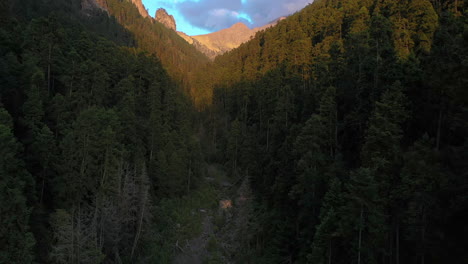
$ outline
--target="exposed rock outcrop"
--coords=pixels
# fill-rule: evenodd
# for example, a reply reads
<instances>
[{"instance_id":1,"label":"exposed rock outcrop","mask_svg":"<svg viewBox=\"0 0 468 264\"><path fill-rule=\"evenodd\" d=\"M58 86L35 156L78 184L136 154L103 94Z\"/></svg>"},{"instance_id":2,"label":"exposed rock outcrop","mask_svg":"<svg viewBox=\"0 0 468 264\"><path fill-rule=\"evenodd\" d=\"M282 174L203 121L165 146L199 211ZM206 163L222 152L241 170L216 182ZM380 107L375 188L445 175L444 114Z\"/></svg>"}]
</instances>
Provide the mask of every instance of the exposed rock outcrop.
<instances>
[{"instance_id":1,"label":"exposed rock outcrop","mask_svg":"<svg viewBox=\"0 0 468 264\"><path fill-rule=\"evenodd\" d=\"M107 0L82 0L81 3L82 10L86 12L91 12L95 10L100 10L108 12Z\"/></svg>"},{"instance_id":2,"label":"exposed rock outcrop","mask_svg":"<svg viewBox=\"0 0 468 264\"><path fill-rule=\"evenodd\" d=\"M183 32L179 31L177 31L177 34L185 40L190 44L193 44L194 43L194 39L190 36L189 36Z\"/></svg>"},{"instance_id":3,"label":"exposed rock outcrop","mask_svg":"<svg viewBox=\"0 0 468 264\"><path fill-rule=\"evenodd\" d=\"M173 16L168 14L166 10L162 8L159 8L156 12L155 17L156 21L160 22L168 28L173 30L176 31L176 22Z\"/></svg>"},{"instance_id":4,"label":"exposed rock outcrop","mask_svg":"<svg viewBox=\"0 0 468 264\"><path fill-rule=\"evenodd\" d=\"M197 40L195 39L193 39L193 41L191 44L199 51L206 55L208 58L213 59L221 53L213 50L208 47Z\"/></svg>"},{"instance_id":5,"label":"exposed rock outcrop","mask_svg":"<svg viewBox=\"0 0 468 264\"><path fill-rule=\"evenodd\" d=\"M131 1L137 8L139 12L144 18L149 17L149 16L148 12L142 2L142 0L131 0Z\"/></svg>"}]
</instances>

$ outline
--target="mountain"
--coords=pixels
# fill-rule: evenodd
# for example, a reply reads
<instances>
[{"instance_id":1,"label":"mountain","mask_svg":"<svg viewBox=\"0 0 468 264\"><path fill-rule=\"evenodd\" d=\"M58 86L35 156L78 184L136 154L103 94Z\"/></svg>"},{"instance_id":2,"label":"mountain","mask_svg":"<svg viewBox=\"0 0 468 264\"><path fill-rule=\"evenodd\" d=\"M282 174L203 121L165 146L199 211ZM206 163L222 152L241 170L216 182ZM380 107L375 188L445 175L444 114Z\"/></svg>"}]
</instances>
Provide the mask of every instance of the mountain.
<instances>
[{"instance_id":1,"label":"mountain","mask_svg":"<svg viewBox=\"0 0 468 264\"><path fill-rule=\"evenodd\" d=\"M161 23L168 28L172 30L176 31L176 22L173 16L168 14L166 10L162 8L159 8L156 12L155 16L155 20Z\"/></svg>"},{"instance_id":2,"label":"mountain","mask_svg":"<svg viewBox=\"0 0 468 264\"><path fill-rule=\"evenodd\" d=\"M217 56L225 53L240 46L241 44L246 42L250 40L258 32L264 30L275 25L286 17L282 17L264 26L251 29L241 22L235 24L229 28L218 31L213 33L203 35L191 36L192 42L188 42L193 45L200 51L212 59L213 59Z\"/></svg>"},{"instance_id":3,"label":"mountain","mask_svg":"<svg viewBox=\"0 0 468 264\"><path fill-rule=\"evenodd\" d=\"M193 38L211 50L219 54L226 52L233 49L237 47L244 42L248 41L255 31L250 29L243 23L240 22L235 24L229 28L225 29L212 33L204 35L193 36Z\"/></svg>"},{"instance_id":4,"label":"mountain","mask_svg":"<svg viewBox=\"0 0 468 264\"><path fill-rule=\"evenodd\" d=\"M24 264L43 263L297 263L410 264L465 263L468 258L468 174L468 74L468 1L434 0L389 1L375 0L318 0L275 26L261 31L245 43L211 61L194 47L209 48L193 37L177 34L169 16L162 23L142 15L133 0L0 0L0 263ZM205 39L211 45L235 41L221 33ZM240 37L249 32L245 25L239 24L225 31ZM189 87L191 98L181 89Z\"/></svg>"},{"instance_id":5,"label":"mountain","mask_svg":"<svg viewBox=\"0 0 468 264\"><path fill-rule=\"evenodd\" d=\"M229 28L225 29L212 33L203 35L193 36L193 39L197 41L204 46L216 56L222 54L239 46L243 43L247 41L257 32L249 28L243 23L240 22L235 24ZM204 53L213 59L213 56L209 56L205 51Z\"/></svg>"},{"instance_id":6,"label":"mountain","mask_svg":"<svg viewBox=\"0 0 468 264\"><path fill-rule=\"evenodd\" d=\"M155 20L164 25L165 27L174 31L181 37L212 60L216 57L238 47L243 43L248 41L258 32L274 26L280 21L287 17L281 17L261 27L251 29L242 22L237 23L230 27L213 33L194 36L188 36L185 32L177 31L176 22L173 16L169 14L164 8L160 8L156 11Z\"/></svg>"},{"instance_id":7,"label":"mountain","mask_svg":"<svg viewBox=\"0 0 468 264\"><path fill-rule=\"evenodd\" d=\"M209 62L208 58L179 36L174 30L176 26L172 18L163 10L159 10L159 20L164 22L164 24L149 16L141 0L96 0L106 3L108 12L111 17L115 18L117 22L132 34L135 40L135 44L140 48L159 58L171 77L181 82L186 90L189 89L189 84L193 76L192 71Z\"/></svg>"},{"instance_id":8,"label":"mountain","mask_svg":"<svg viewBox=\"0 0 468 264\"><path fill-rule=\"evenodd\" d=\"M145 18L149 17L148 11L147 10L144 5L143 6L142 0L131 0L131 1L137 8L141 16ZM106 1L104 0L97 0L100 1Z\"/></svg>"}]
</instances>

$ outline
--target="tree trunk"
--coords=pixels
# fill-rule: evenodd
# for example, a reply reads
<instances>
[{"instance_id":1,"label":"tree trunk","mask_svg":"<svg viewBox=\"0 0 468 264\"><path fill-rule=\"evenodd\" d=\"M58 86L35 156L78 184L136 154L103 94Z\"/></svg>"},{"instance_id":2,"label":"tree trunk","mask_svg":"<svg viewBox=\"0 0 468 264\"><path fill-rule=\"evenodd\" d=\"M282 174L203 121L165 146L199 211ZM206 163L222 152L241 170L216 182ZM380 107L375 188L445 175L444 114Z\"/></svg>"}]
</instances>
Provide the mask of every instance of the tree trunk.
<instances>
[{"instance_id":1,"label":"tree trunk","mask_svg":"<svg viewBox=\"0 0 468 264\"><path fill-rule=\"evenodd\" d=\"M75 69L75 62L73 59L72 64L72 72L74 73L72 73L70 85L69 96L70 98L72 95L73 88L73 84Z\"/></svg>"},{"instance_id":2,"label":"tree trunk","mask_svg":"<svg viewBox=\"0 0 468 264\"><path fill-rule=\"evenodd\" d=\"M72 208L71 221L71 240L72 242L70 256L71 264L74 264L75 244L75 237L74 233L75 229L74 223L75 224L74 220L75 218L75 206L74 204Z\"/></svg>"},{"instance_id":3,"label":"tree trunk","mask_svg":"<svg viewBox=\"0 0 468 264\"><path fill-rule=\"evenodd\" d=\"M97 251L102 251L102 250L104 246L103 232L104 228L103 229L104 223L104 218L102 214L100 221L100 225L99 223L100 227L99 226L100 231L99 240L98 248L99 250Z\"/></svg>"},{"instance_id":4,"label":"tree trunk","mask_svg":"<svg viewBox=\"0 0 468 264\"><path fill-rule=\"evenodd\" d=\"M423 208L422 218L422 222L421 239L422 249L421 264L425 264L425 234L426 216L425 209Z\"/></svg>"},{"instance_id":5,"label":"tree trunk","mask_svg":"<svg viewBox=\"0 0 468 264\"><path fill-rule=\"evenodd\" d=\"M387 244L389 248L388 261L389 264L393 263L394 255L394 237L393 233L395 226L395 225L393 222L391 226L390 232L387 233ZM384 259L385 255L386 254L382 254L382 258ZM381 263L385 263L385 259L384 261Z\"/></svg>"},{"instance_id":6,"label":"tree trunk","mask_svg":"<svg viewBox=\"0 0 468 264\"><path fill-rule=\"evenodd\" d=\"M376 62L375 72L374 81L374 85L373 90L371 95L372 101L373 105L374 104L376 100L376 96L375 95L378 88L379 82L378 84L379 78L379 62L380 64L379 55L379 43L377 40Z\"/></svg>"},{"instance_id":7,"label":"tree trunk","mask_svg":"<svg viewBox=\"0 0 468 264\"><path fill-rule=\"evenodd\" d=\"M268 118L267 125L267 136L266 141L267 139L266 145L267 143L266 149L267 153L269 149L269 128L270 130L269 125L270 121Z\"/></svg>"},{"instance_id":8,"label":"tree trunk","mask_svg":"<svg viewBox=\"0 0 468 264\"><path fill-rule=\"evenodd\" d=\"M400 238L399 231L400 226L399 225L399 220L397 220L396 235L396 264L399 264L400 260L399 262L399 245L400 247L399 242Z\"/></svg>"},{"instance_id":9,"label":"tree trunk","mask_svg":"<svg viewBox=\"0 0 468 264\"><path fill-rule=\"evenodd\" d=\"M335 104L336 109L335 110L335 123L334 140L334 156L336 159L336 154L338 151L338 112L337 107Z\"/></svg>"},{"instance_id":10,"label":"tree trunk","mask_svg":"<svg viewBox=\"0 0 468 264\"><path fill-rule=\"evenodd\" d=\"M361 262L361 254L362 236L363 215L363 211L364 209L362 203L361 206L360 218L359 225L359 234L358 251L358 260L357 264L360 264Z\"/></svg>"},{"instance_id":11,"label":"tree trunk","mask_svg":"<svg viewBox=\"0 0 468 264\"><path fill-rule=\"evenodd\" d=\"M237 170L237 163L238 147L238 139L236 134L235 152L234 167L234 172L238 171Z\"/></svg>"},{"instance_id":12,"label":"tree trunk","mask_svg":"<svg viewBox=\"0 0 468 264\"><path fill-rule=\"evenodd\" d=\"M440 148L440 141L441 133L442 117L442 105L439 110L438 124L437 129L436 147L436 150L439 150Z\"/></svg>"},{"instance_id":13,"label":"tree trunk","mask_svg":"<svg viewBox=\"0 0 468 264\"><path fill-rule=\"evenodd\" d=\"M142 207L142 211L140 217L136 235L135 236L134 242L132 248L130 261L132 262L135 250L141 233L143 219L145 212L145 203L146 205L147 194L145 194L143 198Z\"/></svg>"},{"instance_id":14,"label":"tree trunk","mask_svg":"<svg viewBox=\"0 0 468 264\"><path fill-rule=\"evenodd\" d=\"M109 147L107 147L105 152L104 167L101 180L101 188L103 188L106 181L107 175L107 171L109 156L110 155L109 152L110 152Z\"/></svg>"},{"instance_id":15,"label":"tree trunk","mask_svg":"<svg viewBox=\"0 0 468 264\"><path fill-rule=\"evenodd\" d=\"M50 90L51 84L50 86L51 82L51 56L52 48L52 44L49 44L48 62L47 74L48 76L48 87L47 85L48 92L48 96L50 96Z\"/></svg>"},{"instance_id":16,"label":"tree trunk","mask_svg":"<svg viewBox=\"0 0 468 264\"><path fill-rule=\"evenodd\" d=\"M153 159L154 143L154 131L152 131L151 136L151 141L150 139L151 143L150 156L149 160L152 161Z\"/></svg>"},{"instance_id":17,"label":"tree trunk","mask_svg":"<svg viewBox=\"0 0 468 264\"><path fill-rule=\"evenodd\" d=\"M83 145L84 152L83 150L84 155L83 155L80 167L80 175L84 180L85 176L85 169L87 154L87 152L88 136L86 133L85 138L84 147Z\"/></svg>"},{"instance_id":18,"label":"tree trunk","mask_svg":"<svg viewBox=\"0 0 468 264\"><path fill-rule=\"evenodd\" d=\"M81 259L81 255L80 251L81 241L81 204L79 204L78 207L78 213L77 224L76 241L77 246L76 251L77 262L78 264Z\"/></svg>"},{"instance_id":19,"label":"tree trunk","mask_svg":"<svg viewBox=\"0 0 468 264\"><path fill-rule=\"evenodd\" d=\"M187 195L188 194L190 193L191 177L191 165L192 161L190 158L189 162L188 173L187 191Z\"/></svg>"},{"instance_id":20,"label":"tree trunk","mask_svg":"<svg viewBox=\"0 0 468 264\"><path fill-rule=\"evenodd\" d=\"M95 243L96 251L98 251L98 248L97 248L100 243L98 240L99 240L100 236L99 237L100 232L99 227L100 229L100 225L98 223L99 205L99 194L96 194L95 199L95 205L93 217L92 222L95 229L94 232L96 232Z\"/></svg>"},{"instance_id":21,"label":"tree trunk","mask_svg":"<svg viewBox=\"0 0 468 264\"><path fill-rule=\"evenodd\" d=\"M41 191L40 200L40 204L42 204L43 200L45 185L45 174L43 170L42 172L42 184Z\"/></svg>"}]
</instances>

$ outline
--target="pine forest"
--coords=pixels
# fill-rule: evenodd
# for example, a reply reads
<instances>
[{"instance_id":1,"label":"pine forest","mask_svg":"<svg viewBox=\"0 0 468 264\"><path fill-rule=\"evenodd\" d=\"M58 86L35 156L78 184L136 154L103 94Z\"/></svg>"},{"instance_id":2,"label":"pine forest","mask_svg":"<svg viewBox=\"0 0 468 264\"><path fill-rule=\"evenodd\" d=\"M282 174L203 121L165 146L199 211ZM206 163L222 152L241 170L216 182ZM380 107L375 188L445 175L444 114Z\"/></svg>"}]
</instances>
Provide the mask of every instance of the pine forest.
<instances>
[{"instance_id":1,"label":"pine forest","mask_svg":"<svg viewBox=\"0 0 468 264\"><path fill-rule=\"evenodd\" d=\"M468 263L468 0L316 0L272 27L257 32L248 42L211 60L175 32L150 17L143 17L132 0L0 0L0 264L51 263L55 264L140 263L210 264L221 263L258 264L413 264Z\"/></svg>"}]
</instances>

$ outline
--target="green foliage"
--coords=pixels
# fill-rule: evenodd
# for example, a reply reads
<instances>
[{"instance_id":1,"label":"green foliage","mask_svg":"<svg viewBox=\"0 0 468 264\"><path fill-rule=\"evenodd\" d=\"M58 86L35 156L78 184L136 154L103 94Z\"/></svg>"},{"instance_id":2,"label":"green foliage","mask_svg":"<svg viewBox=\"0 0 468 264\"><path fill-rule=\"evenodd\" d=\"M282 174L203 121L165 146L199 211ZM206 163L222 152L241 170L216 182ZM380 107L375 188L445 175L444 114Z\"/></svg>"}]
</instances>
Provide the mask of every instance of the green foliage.
<instances>
[{"instance_id":1,"label":"green foliage","mask_svg":"<svg viewBox=\"0 0 468 264\"><path fill-rule=\"evenodd\" d=\"M5 263L33 263L34 259L33 249L35 242L33 235L30 231L29 223L31 210L28 204L26 192L31 186L33 181L30 174L25 170L23 161L19 157L21 149L20 145L12 134L13 126L12 120L6 109L0 108L0 174L1 216L0 242L3 246L0 250L0 262Z\"/></svg>"},{"instance_id":2,"label":"green foliage","mask_svg":"<svg viewBox=\"0 0 468 264\"><path fill-rule=\"evenodd\" d=\"M208 63L208 58L179 36L173 30L166 28L162 23L155 23L151 18L143 18L139 13L135 5L130 1L108 0L107 3L110 14L114 16L119 23L133 33L139 48L157 56L167 68L170 75L181 83L187 92L190 88L187 84L193 82L192 72Z\"/></svg>"},{"instance_id":3,"label":"green foliage","mask_svg":"<svg viewBox=\"0 0 468 264\"><path fill-rule=\"evenodd\" d=\"M74 234L73 225L73 217L63 209L60 209L50 216L51 220L50 221L51 226L54 231L54 239L56 244L53 248L51 254L50 252L50 257L54 263L67 263L74 262L73 257L74 244L73 241Z\"/></svg>"},{"instance_id":4,"label":"green foliage","mask_svg":"<svg viewBox=\"0 0 468 264\"><path fill-rule=\"evenodd\" d=\"M170 69L190 67L200 62L191 59L193 55L202 62L205 58L172 32L136 16L135 23L143 26L144 30L134 34L137 38L146 35L151 36L150 40L141 41L139 48L116 45L120 44L133 45L129 33L108 14L97 10L81 10L81 1L47 1L11 0L12 18L2 7L2 23L0 27L0 103L11 115L2 110L0 120L6 125L1 128L3 137L1 183L4 203L1 208L5 228L0 236L2 246L0 262L11 263L51 262L62 263L135 262L146 258L146 241L150 241L154 207L162 198L173 199L194 192L200 184L203 162L199 144L192 130L192 107L183 93L183 81L171 79L161 63L171 61ZM167 47L161 43L156 51L152 44L159 43L161 38L175 43L177 47L170 47L170 56L161 51L161 60L152 55ZM112 8L127 6L128 18L133 16L134 7L130 2L114 1ZM33 234L40 243L34 244ZM131 31L136 28L126 24ZM174 70L171 74L181 76Z\"/></svg>"},{"instance_id":5,"label":"green foliage","mask_svg":"<svg viewBox=\"0 0 468 264\"><path fill-rule=\"evenodd\" d=\"M408 114L405 108L406 102L405 94L403 94L401 85L398 81L384 93L380 101L376 102L375 109L369 121L369 125L364 145L362 151L362 160L364 165L371 168L378 168L387 166L387 163L395 162L401 154L400 153L400 142L403 133L400 125L408 118Z\"/></svg>"},{"instance_id":6,"label":"green foliage","mask_svg":"<svg viewBox=\"0 0 468 264\"><path fill-rule=\"evenodd\" d=\"M198 209L217 208L217 189L203 184L205 149L213 161L226 166L235 186L242 180L243 192L238 195L249 200L244 207L235 208L235 221L222 223L233 226L239 238L233 245L238 263L455 263L467 258L465 232L467 196L467 73L468 66L467 1L370 1L318 0L273 27L260 32L250 41L210 62L174 32L147 18L142 18L131 1L107 0L109 13L99 10L82 10L81 1L43 0L0 1L0 186L1 203L0 263L137 263L142 262L171 263L174 253L174 245L199 234L204 214ZM227 252L220 252L220 242L212 239L210 263L226 261ZM207 110L199 116L184 93L189 94L197 108Z\"/></svg>"},{"instance_id":7,"label":"green foliage","mask_svg":"<svg viewBox=\"0 0 468 264\"><path fill-rule=\"evenodd\" d=\"M164 199L159 203L154 213L155 221L153 231L149 233L150 237L146 248L148 255L152 261L159 263L170 263L174 255L174 247L178 241L181 247L184 242L200 234L202 226L202 220L206 217L206 213L201 212L200 209L208 210L217 208L218 203L217 196L217 191L210 185L200 187L200 189L186 196L180 198Z\"/></svg>"},{"instance_id":8,"label":"green foliage","mask_svg":"<svg viewBox=\"0 0 468 264\"><path fill-rule=\"evenodd\" d=\"M460 160L465 156L467 127L466 116L466 62L466 13L461 15L460 8L466 1L456 4L450 1L317 1L273 27L259 33L249 42L217 58L208 71L212 74L213 92L199 91L214 97L206 99L214 104L207 112L209 125L222 127L210 130L213 143L229 165L235 152L238 171L247 170L255 198L254 214L260 219L251 243L256 245L254 253L246 252L242 261L255 263L418 263L423 261L429 263L466 258L461 245L466 243L452 234L459 232L467 216L460 216L461 208L466 205L466 188L453 186L466 186L466 163ZM233 153L236 128L240 127L243 147ZM444 210L440 205L452 203L453 207Z\"/></svg>"}]
</instances>

